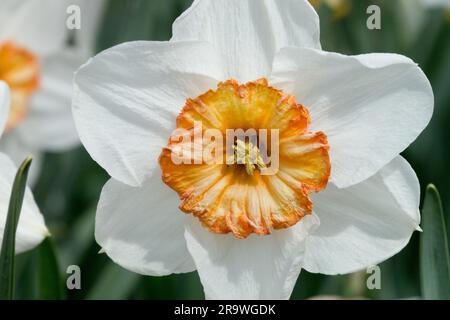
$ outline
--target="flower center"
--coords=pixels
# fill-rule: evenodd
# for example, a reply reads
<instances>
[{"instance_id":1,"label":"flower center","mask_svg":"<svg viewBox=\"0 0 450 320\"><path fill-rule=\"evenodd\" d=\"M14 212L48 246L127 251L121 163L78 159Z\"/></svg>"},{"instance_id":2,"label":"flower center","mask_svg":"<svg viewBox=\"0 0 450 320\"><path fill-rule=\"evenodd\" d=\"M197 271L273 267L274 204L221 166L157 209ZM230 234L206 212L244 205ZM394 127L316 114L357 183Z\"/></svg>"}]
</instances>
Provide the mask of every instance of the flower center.
<instances>
[{"instance_id":1,"label":"flower center","mask_svg":"<svg viewBox=\"0 0 450 320\"><path fill-rule=\"evenodd\" d=\"M331 170L327 138L324 133L307 131L310 120L308 110L302 105L297 103L295 98L269 86L266 78L240 85L234 79L218 84L217 90L211 90L193 99L188 99L176 122L177 128L172 135L167 146L163 149L159 160L164 182L177 192L181 200L180 209L197 217L206 228L212 232L222 234L231 232L236 238L245 238L253 233L260 235L270 234L272 230L290 227L312 212L312 202L308 194L323 190L327 184Z\"/></svg>"},{"instance_id":2,"label":"flower center","mask_svg":"<svg viewBox=\"0 0 450 320\"><path fill-rule=\"evenodd\" d=\"M234 162L238 164L243 164L248 175L252 176L254 173L256 167L262 169L267 167L261 155L258 147L254 145L250 142L245 142L239 139L234 147Z\"/></svg>"},{"instance_id":3,"label":"flower center","mask_svg":"<svg viewBox=\"0 0 450 320\"><path fill-rule=\"evenodd\" d=\"M24 119L28 111L28 105L31 95L38 89L39 83L39 65L36 56L27 50L18 46L11 42L0 43L0 79L6 82L10 88L11 92L11 111L6 126L6 132L10 131L21 123Z\"/></svg>"}]
</instances>

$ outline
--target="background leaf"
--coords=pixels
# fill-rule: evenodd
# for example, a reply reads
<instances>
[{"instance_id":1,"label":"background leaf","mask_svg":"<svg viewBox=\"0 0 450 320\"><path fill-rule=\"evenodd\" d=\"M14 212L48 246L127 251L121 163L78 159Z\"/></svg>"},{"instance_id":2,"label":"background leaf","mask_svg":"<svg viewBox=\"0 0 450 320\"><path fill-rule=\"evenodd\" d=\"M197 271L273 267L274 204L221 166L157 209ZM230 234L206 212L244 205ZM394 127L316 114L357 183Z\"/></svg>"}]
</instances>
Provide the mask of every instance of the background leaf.
<instances>
[{"instance_id":1,"label":"background leaf","mask_svg":"<svg viewBox=\"0 0 450 320\"><path fill-rule=\"evenodd\" d=\"M113 263L109 263L101 273L99 278L94 287L89 293L86 298L91 300L100 299L112 300L113 299L125 299L136 286L141 277L140 275L128 271Z\"/></svg>"},{"instance_id":2,"label":"background leaf","mask_svg":"<svg viewBox=\"0 0 450 320\"><path fill-rule=\"evenodd\" d=\"M27 158L20 167L16 175L12 189L8 212L4 231L0 257L0 299L13 299L14 295L14 276L15 254L15 244L16 232L26 188L26 184L28 173L32 160L31 158Z\"/></svg>"},{"instance_id":3,"label":"background leaf","mask_svg":"<svg viewBox=\"0 0 450 320\"><path fill-rule=\"evenodd\" d=\"M450 260L445 221L440 198L438 191L434 185L429 185L427 189L424 204L422 211L422 221L423 232L421 237L420 250L420 264L421 274L422 294L425 299L450 299Z\"/></svg>"},{"instance_id":4,"label":"background leaf","mask_svg":"<svg viewBox=\"0 0 450 320\"><path fill-rule=\"evenodd\" d=\"M37 293L38 299L47 300L54 300L63 299L65 295L62 281L53 242L50 238L46 238L38 248L37 253L37 271L38 275L37 278L38 286Z\"/></svg>"}]
</instances>

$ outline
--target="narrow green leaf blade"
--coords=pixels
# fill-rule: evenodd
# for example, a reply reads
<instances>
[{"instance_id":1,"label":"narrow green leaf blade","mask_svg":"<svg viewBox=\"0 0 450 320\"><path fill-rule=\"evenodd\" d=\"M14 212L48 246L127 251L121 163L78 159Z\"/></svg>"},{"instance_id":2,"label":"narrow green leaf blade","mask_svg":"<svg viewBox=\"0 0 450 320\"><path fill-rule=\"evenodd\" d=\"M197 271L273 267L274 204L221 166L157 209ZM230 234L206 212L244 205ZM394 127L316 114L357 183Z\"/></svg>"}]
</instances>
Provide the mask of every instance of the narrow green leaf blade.
<instances>
[{"instance_id":1,"label":"narrow green leaf blade","mask_svg":"<svg viewBox=\"0 0 450 320\"><path fill-rule=\"evenodd\" d=\"M38 284L37 288L38 299L45 300L60 300L65 298L65 292L63 288L63 282L61 276L57 258L53 242L48 236L38 248L37 252L38 252L37 262L38 274L37 278Z\"/></svg>"},{"instance_id":2,"label":"narrow green leaf blade","mask_svg":"<svg viewBox=\"0 0 450 320\"><path fill-rule=\"evenodd\" d=\"M13 299L14 293L14 274L15 252L15 244L16 232L26 188L26 183L29 169L31 165L32 160L29 156L21 165L16 175L12 189L9 206L4 232L0 256L0 300Z\"/></svg>"},{"instance_id":3,"label":"narrow green leaf blade","mask_svg":"<svg viewBox=\"0 0 450 320\"><path fill-rule=\"evenodd\" d=\"M420 262L421 276L422 296L426 299L450 299L450 262L446 228L443 211L440 198L438 191L434 185L430 185L427 187L424 205L422 211L422 224L423 232L421 236L420 247Z\"/></svg>"}]
</instances>

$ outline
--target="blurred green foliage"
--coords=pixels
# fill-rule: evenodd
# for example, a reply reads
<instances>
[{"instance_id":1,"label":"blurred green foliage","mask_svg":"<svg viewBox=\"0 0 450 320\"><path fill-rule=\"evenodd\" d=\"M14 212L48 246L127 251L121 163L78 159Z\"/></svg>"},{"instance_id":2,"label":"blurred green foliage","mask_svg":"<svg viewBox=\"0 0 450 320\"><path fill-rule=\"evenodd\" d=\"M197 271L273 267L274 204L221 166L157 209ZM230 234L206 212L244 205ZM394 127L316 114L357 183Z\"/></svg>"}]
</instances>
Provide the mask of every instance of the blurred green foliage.
<instances>
[{"instance_id":1,"label":"blurred green foliage","mask_svg":"<svg viewBox=\"0 0 450 320\"><path fill-rule=\"evenodd\" d=\"M407 55L418 63L431 81L435 96L435 111L432 121L425 131L404 154L418 174L423 189L428 183L433 182L441 192L444 208L450 208L450 91L450 24L443 10L426 10L416 5L420 1L386 0L355 0L348 15L336 21L330 8L325 5L320 6L322 47L326 50L349 54L356 54L372 52L393 52ZM112 263L105 254L98 254L99 248L94 239L94 223L96 206L101 189L109 177L89 156L82 147L63 154L47 154L40 179L34 190L36 198L52 233L60 269L61 278L66 279L65 269L68 265L75 264L80 266L82 271L82 289L63 293L70 299L200 299L204 297L197 273L160 277L146 277L131 273ZM337 295L347 297L365 297L377 299L408 298L421 296L419 264L419 235L416 231L407 247L394 257L381 264L382 280L381 290L366 290L366 272L342 276L326 276L302 272L292 296L293 299L303 299L318 295ZM190 5L191 0L170 0L158 1L136 0L110 0L98 39L98 51L126 41L137 40L170 40L171 26L175 18ZM38 289L39 277L37 271L42 248L18 256L16 298L28 299L43 297ZM382 30L368 30L366 26L366 9L370 3L379 5L382 13ZM448 231L450 227L449 209L445 217Z\"/></svg>"}]
</instances>

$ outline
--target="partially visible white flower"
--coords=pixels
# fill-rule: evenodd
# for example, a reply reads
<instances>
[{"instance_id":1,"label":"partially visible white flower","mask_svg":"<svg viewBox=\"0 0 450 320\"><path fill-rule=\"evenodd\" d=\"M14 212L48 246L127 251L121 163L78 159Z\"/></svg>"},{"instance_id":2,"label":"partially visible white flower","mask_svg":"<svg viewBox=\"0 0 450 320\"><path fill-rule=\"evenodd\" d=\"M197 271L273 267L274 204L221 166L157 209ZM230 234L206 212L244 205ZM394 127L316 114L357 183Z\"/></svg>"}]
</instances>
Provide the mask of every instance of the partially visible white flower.
<instances>
[{"instance_id":1,"label":"partially visible white flower","mask_svg":"<svg viewBox=\"0 0 450 320\"><path fill-rule=\"evenodd\" d=\"M93 53L92 44L93 31L91 26L94 22L90 19L93 15L97 19L97 10L89 8L86 1L78 2L82 9L81 19L87 27L79 31L80 37L76 47L68 47L68 41L70 33L66 26L67 8L74 1L64 0L1 0L0 5L0 72L0 78L9 84L13 95L12 110L5 134L0 143L0 149L9 155L17 165L29 154L33 155L34 161L29 180L34 181L38 173L40 155L45 151L58 152L70 149L80 144L74 124L70 106L71 102L73 72ZM90 39L84 39L86 33Z\"/></svg>"},{"instance_id":2,"label":"partially visible white flower","mask_svg":"<svg viewBox=\"0 0 450 320\"><path fill-rule=\"evenodd\" d=\"M45 237L49 235L48 231L45 225L44 219L35 202L32 194L27 186L16 235L16 253L20 253L33 248L39 244ZM9 201L11 194L12 186L17 168L9 158L4 154L0 152L0 245L2 242L5 224L9 205ZM10 103L9 90L6 84L0 80L0 138L5 126L9 111Z\"/></svg>"}]
</instances>

